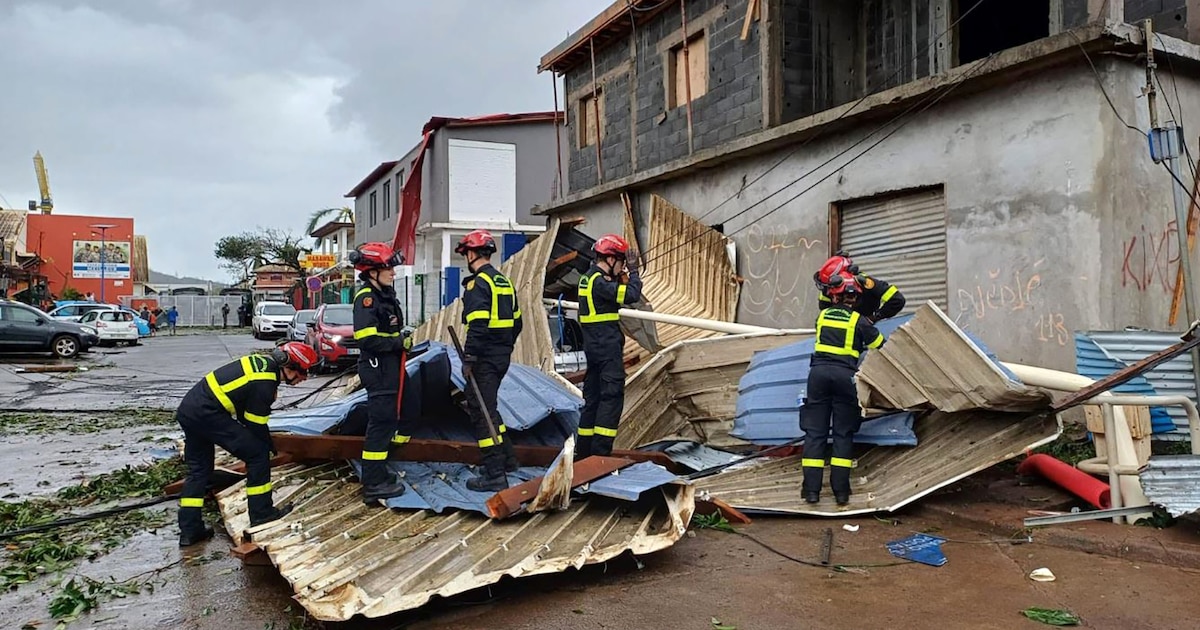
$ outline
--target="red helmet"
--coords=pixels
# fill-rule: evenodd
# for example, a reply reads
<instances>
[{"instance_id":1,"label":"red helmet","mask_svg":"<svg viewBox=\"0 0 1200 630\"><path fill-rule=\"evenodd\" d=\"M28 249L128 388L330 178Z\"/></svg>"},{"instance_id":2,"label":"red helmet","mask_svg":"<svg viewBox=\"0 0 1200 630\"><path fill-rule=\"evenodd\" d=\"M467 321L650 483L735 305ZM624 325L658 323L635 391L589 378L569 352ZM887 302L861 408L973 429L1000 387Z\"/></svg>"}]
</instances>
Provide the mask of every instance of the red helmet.
<instances>
[{"instance_id":1,"label":"red helmet","mask_svg":"<svg viewBox=\"0 0 1200 630\"><path fill-rule=\"evenodd\" d=\"M348 258L357 270L362 271L381 269L389 269L404 264L403 254L394 251L391 247L384 243L377 242L363 243L349 254Z\"/></svg>"},{"instance_id":2,"label":"red helmet","mask_svg":"<svg viewBox=\"0 0 1200 630\"><path fill-rule=\"evenodd\" d=\"M295 341L285 343L274 350L272 356L281 368L285 367L294 369L306 373L314 367L319 361L319 357L316 351L309 345Z\"/></svg>"},{"instance_id":3,"label":"red helmet","mask_svg":"<svg viewBox=\"0 0 1200 630\"><path fill-rule=\"evenodd\" d=\"M843 272L830 278L829 285L827 292L830 297L835 297L840 295L861 294L862 290L857 277L847 272Z\"/></svg>"},{"instance_id":4,"label":"red helmet","mask_svg":"<svg viewBox=\"0 0 1200 630\"><path fill-rule=\"evenodd\" d=\"M846 273L853 275L857 273L857 267L849 257L840 252L826 260L816 275L816 279L819 284L829 286L833 283L833 278L841 274Z\"/></svg>"},{"instance_id":5,"label":"red helmet","mask_svg":"<svg viewBox=\"0 0 1200 630\"><path fill-rule=\"evenodd\" d=\"M478 229L470 232L463 236L458 243L454 251L458 254L465 256L468 251L476 251L485 256L489 256L497 251L495 240L489 231L482 229Z\"/></svg>"},{"instance_id":6,"label":"red helmet","mask_svg":"<svg viewBox=\"0 0 1200 630\"><path fill-rule=\"evenodd\" d=\"M621 258L625 258L630 248L629 243L622 237L615 234L605 234L593 244L593 251L600 255L615 256Z\"/></svg>"}]
</instances>

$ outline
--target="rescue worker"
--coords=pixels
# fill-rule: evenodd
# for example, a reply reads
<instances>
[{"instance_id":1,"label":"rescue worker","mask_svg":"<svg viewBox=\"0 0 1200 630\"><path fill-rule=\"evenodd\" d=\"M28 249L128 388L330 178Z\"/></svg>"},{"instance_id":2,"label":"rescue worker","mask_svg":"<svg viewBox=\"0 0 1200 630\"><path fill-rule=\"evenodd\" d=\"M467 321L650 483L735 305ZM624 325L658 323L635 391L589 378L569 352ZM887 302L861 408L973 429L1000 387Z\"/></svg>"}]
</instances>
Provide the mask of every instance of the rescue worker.
<instances>
[{"instance_id":1,"label":"rescue worker","mask_svg":"<svg viewBox=\"0 0 1200 630\"><path fill-rule=\"evenodd\" d=\"M270 479L270 455L275 449L266 423L281 380L291 386L305 381L309 370L320 360L314 349L303 343L289 341L267 355L253 354L211 371L185 395L175 415L185 434L184 459L188 469L181 495L178 522L180 530L179 545L184 548L211 538L215 532L203 522L202 509L214 467L214 446L218 445L246 463L246 490L251 527L279 519L291 511L292 505L276 508L273 504Z\"/></svg>"},{"instance_id":2,"label":"rescue worker","mask_svg":"<svg viewBox=\"0 0 1200 630\"><path fill-rule=\"evenodd\" d=\"M802 460L803 476L802 494L805 502L818 503L828 452L830 468L830 485L838 505L847 505L851 493L850 474L853 463L853 438L863 421L853 380L861 352L880 347L884 342L884 336L855 308L863 292L856 277L847 271L830 279L828 292L833 304L820 312L817 320L814 352L811 358L807 386L807 397L800 413L800 423L805 436ZM831 454L827 443L832 429L833 439Z\"/></svg>"},{"instance_id":3,"label":"rescue worker","mask_svg":"<svg viewBox=\"0 0 1200 630\"><path fill-rule=\"evenodd\" d=\"M607 456L611 454L623 408L625 375L623 360L624 336L619 323L619 309L641 299L642 282L633 263L629 259L630 243L616 234L605 234L593 246L595 261L579 281L579 308L578 317L583 333L587 368L583 391L585 403L581 416L575 453L576 461L592 455Z\"/></svg>"},{"instance_id":4,"label":"rescue worker","mask_svg":"<svg viewBox=\"0 0 1200 630\"><path fill-rule=\"evenodd\" d=\"M371 242L361 245L349 254L349 259L358 271L363 286L355 293L353 309L354 338L359 343L360 355L357 364L358 375L367 393L367 420L361 466L362 497L367 506L402 495L406 489L401 481L387 469L388 452L392 444L402 445L411 441L412 429L408 421L401 422L399 408L402 354L411 347L411 337L404 333L404 321L393 284L395 267L403 263L402 256L385 243Z\"/></svg>"},{"instance_id":5,"label":"rescue worker","mask_svg":"<svg viewBox=\"0 0 1200 630\"><path fill-rule=\"evenodd\" d=\"M463 376L470 381L473 376L497 434L494 440L479 400L468 384L467 403L474 433L482 452L482 475L466 482L467 488L476 491L497 491L507 487L506 472L516 471L519 465L497 406L499 386L508 370L515 342L522 330L521 312L512 282L491 264L490 257L498 250L493 237L487 230L475 230L465 235L457 244L455 252L463 256L471 273L463 282L464 289L462 322L466 328L463 356Z\"/></svg>"},{"instance_id":6,"label":"rescue worker","mask_svg":"<svg viewBox=\"0 0 1200 630\"><path fill-rule=\"evenodd\" d=\"M861 293L855 310L875 323L895 316L903 309L906 303L905 298L894 285L882 280L860 273L859 268L844 251L839 251L830 257L814 275L814 280L820 292L819 299L819 308L823 310L834 304L828 294L831 279L844 273L855 277Z\"/></svg>"}]
</instances>

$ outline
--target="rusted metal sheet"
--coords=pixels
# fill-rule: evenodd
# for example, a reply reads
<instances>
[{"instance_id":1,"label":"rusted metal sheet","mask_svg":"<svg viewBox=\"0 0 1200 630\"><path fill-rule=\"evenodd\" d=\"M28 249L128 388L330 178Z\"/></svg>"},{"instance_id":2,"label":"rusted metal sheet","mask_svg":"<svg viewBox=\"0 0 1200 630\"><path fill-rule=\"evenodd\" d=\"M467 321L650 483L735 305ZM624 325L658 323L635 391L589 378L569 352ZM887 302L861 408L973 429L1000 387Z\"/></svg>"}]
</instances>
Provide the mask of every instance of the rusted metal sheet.
<instances>
[{"instance_id":1,"label":"rusted metal sheet","mask_svg":"<svg viewBox=\"0 0 1200 630\"><path fill-rule=\"evenodd\" d=\"M535 490L535 494L528 504L527 511L531 512L538 512L553 509L566 509L569 505L571 492L573 485L575 436L571 435L566 438L559 455L543 476ZM519 500L525 498L518 495ZM489 510L492 509L489 501Z\"/></svg>"},{"instance_id":2,"label":"rusted metal sheet","mask_svg":"<svg viewBox=\"0 0 1200 630\"><path fill-rule=\"evenodd\" d=\"M530 512L540 512L569 505L569 501L556 501L555 498L568 497L572 488L598 479L633 464L632 460L620 458L592 456L576 462L568 463L569 459L560 460L560 466L551 468L544 477L537 478L499 492L486 502L491 517L497 519L507 518L519 512L523 504L530 503Z\"/></svg>"},{"instance_id":3,"label":"rusted metal sheet","mask_svg":"<svg viewBox=\"0 0 1200 630\"><path fill-rule=\"evenodd\" d=\"M1017 411L1043 411L1049 409L1051 398L1047 392L1025 386L1005 371L998 361L992 359L949 320L935 304L926 301L917 311L912 319L894 332L882 348L868 353L856 376L860 405L866 410L937 410L952 412L982 409Z\"/></svg>"},{"instance_id":4,"label":"rusted metal sheet","mask_svg":"<svg viewBox=\"0 0 1200 630\"><path fill-rule=\"evenodd\" d=\"M1152 456L1146 469L1140 473L1141 483L1147 497L1153 504L1161 506L1173 516L1177 517L1200 511L1200 454L1174 456Z\"/></svg>"},{"instance_id":5,"label":"rusted metal sheet","mask_svg":"<svg viewBox=\"0 0 1200 630\"><path fill-rule=\"evenodd\" d=\"M435 596L448 597L495 583L505 576L518 577L555 573L609 560L622 553L646 554L668 548L683 536L694 510L694 491L690 485L674 484L653 490L653 496L635 504L589 499L573 501L568 509L497 521L469 512L396 511L363 506L359 484L349 481L350 468L333 464L306 468L293 465L272 472L277 502L295 502L296 508L285 519L250 529L242 483L217 495L221 513L235 545L243 544L247 531L293 588L296 600L318 621L344 621L356 616L379 617L419 607Z\"/></svg>"}]
</instances>

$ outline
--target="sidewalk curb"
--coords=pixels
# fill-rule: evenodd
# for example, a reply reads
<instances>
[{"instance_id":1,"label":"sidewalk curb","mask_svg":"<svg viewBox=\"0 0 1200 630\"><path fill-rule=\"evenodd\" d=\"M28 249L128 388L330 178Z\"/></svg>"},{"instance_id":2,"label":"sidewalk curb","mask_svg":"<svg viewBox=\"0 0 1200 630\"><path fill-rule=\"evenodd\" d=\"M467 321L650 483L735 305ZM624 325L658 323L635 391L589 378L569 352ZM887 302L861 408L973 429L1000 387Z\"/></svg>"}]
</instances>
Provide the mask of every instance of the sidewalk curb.
<instances>
[{"instance_id":1,"label":"sidewalk curb","mask_svg":"<svg viewBox=\"0 0 1200 630\"><path fill-rule=\"evenodd\" d=\"M1185 569L1200 570L1200 545L1162 539L1159 530L1134 525L1117 525L1110 522L1092 522L1038 527L1030 530L1034 543L1053 547L1140 562L1148 562ZM952 505L931 503L922 505L919 509L929 515L946 519L958 525L1000 536L1012 536L1016 532L1026 531L1020 518L1013 518L1013 512L979 504L964 506L961 510Z\"/></svg>"}]
</instances>

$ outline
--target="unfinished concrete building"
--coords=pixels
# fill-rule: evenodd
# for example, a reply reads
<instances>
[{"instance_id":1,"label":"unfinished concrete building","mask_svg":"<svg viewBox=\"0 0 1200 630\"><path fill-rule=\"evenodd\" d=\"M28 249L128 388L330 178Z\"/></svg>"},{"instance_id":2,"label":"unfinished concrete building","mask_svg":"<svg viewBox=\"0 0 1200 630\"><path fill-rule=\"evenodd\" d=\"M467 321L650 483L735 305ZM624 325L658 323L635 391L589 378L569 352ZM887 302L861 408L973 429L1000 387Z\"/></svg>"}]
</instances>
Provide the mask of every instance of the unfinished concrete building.
<instances>
[{"instance_id":1,"label":"unfinished concrete building","mask_svg":"<svg viewBox=\"0 0 1200 630\"><path fill-rule=\"evenodd\" d=\"M913 308L932 299L960 326L978 335L1005 360L1062 369L1075 367L1074 331L1180 328L1168 325L1179 257L1171 174L1147 152L1146 45L1140 20L1153 20L1159 125L1200 119L1200 1L1001 0L620 0L543 57L539 68L563 77L570 133L563 161L569 193L542 212L586 219L588 233L621 232L628 215L619 193L630 192L639 241L648 242L645 215L655 194L734 240L741 286L738 322L785 328L810 326L817 310L811 274L832 251L847 249L866 271L899 284ZM1186 145L1196 155L1196 130L1185 128ZM645 251L648 268L668 252ZM1192 169L1184 161L1182 181L1193 187Z\"/></svg>"}]
</instances>

